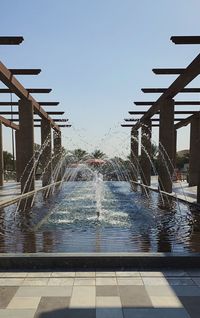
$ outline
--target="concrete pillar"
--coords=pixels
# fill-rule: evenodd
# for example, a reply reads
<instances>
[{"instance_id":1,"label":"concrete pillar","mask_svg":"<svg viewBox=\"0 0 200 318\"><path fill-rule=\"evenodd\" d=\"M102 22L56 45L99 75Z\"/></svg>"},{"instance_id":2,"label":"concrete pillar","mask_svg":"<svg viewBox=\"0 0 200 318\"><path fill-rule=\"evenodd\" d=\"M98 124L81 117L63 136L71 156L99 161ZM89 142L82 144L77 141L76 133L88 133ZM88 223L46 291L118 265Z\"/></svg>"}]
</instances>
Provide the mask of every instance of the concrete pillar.
<instances>
[{"instance_id":1,"label":"concrete pillar","mask_svg":"<svg viewBox=\"0 0 200 318\"><path fill-rule=\"evenodd\" d=\"M159 139L159 154L158 175L159 185L161 190L170 193L172 192L172 178L174 170L173 168L174 156L174 101L170 99L162 103L160 110L160 116Z\"/></svg>"},{"instance_id":2,"label":"concrete pillar","mask_svg":"<svg viewBox=\"0 0 200 318\"><path fill-rule=\"evenodd\" d=\"M197 114L195 114L192 119L191 121L190 136L190 148L189 167L189 186L196 186L198 183L198 178L200 171L200 116Z\"/></svg>"},{"instance_id":3,"label":"concrete pillar","mask_svg":"<svg viewBox=\"0 0 200 318\"><path fill-rule=\"evenodd\" d=\"M54 131L53 134L53 138L54 156L54 167L58 169L59 170L55 171L56 173L55 177L55 182L63 180L62 179L62 166L60 160L61 162L62 154L62 148L61 135L61 131L57 132L58 131ZM60 167L59 165L60 163Z\"/></svg>"},{"instance_id":4,"label":"concrete pillar","mask_svg":"<svg viewBox=\"0 0 200 318\"><path fill-rule=\"evenodd\" d=\"M174 129L174 157L173 161L174 169L176 168L176 160L177 146L177 131L178 130Z\"/></svg>"},{"instance_id":5,"label":"concrete pillar","mask_svg":"<svg viewBox=\"0 0 200 318\"><path fill-rule=\"evenodd\" d=\"M15 133L15 141L16 157L16 179L18 183L20 181L21 173L20 169L21 167L20 149L20 135L19 131L16 130Z\"/></svg>"},{"instance_id":6,"label":"concrete pillar","mask_svg":"<svg viewBox=\"0 0 200 318\"><path fill-rule=\"evenodd\" d=\"M140 164L141 170L141 180L143 184L150 186L151 184L151 163L150 161L152 153L151 136L151 119L147 119L143 124L141 130L141 160Z\"/></svg>"},{"instance_id":7,"label":"concrete pillar","mask_svg":"<svg viewBox=\"0 0 200 318\"><path fill-rule=\"evenodd\" d=\"M45 118L42 118L41 121L41 146L43 150L41 156L42 169L43 173L42 180L42 186L45 186L50 184L51 183L52 173L52 161L51 134L51 125L49 121Z\"/></svg>"},{"instance_id":8,"label":"concrete pillar","mask_svg":"<svg viewBox=\"0 0 200 318\"><path fill-rule=\"evenodd\" d=\"M2 124L0 121L0 186L3 186L4 180L4 167L3 152L3 145L2 130Z\"/></svg>"},{"instance_id":9,"label":"concrete pillar","mask_svg":"<svg viewBox=\"0 0 200 318\"><path fill-rule=\"evenodd\" d=\"M138 162L139 158L138 157L138 152L139 146L138 141L139 143L138 134L138 130L132 129L131 130L131 147L130 160L132 165L131 168L131 177L132 181L138 182L138 171L139 167Z\"/></svg>"},{"instance_id":10,"label":"concrete pillar","mask_svg":"<svg viewBox=\"0 0 200 318\"><path fill-rule=\"evenodd\" d=\"M34 156L34 135L33 106L31 101L22 98L19 102L19 127L20 125L19 134L19 140L18 155L20 159L18 161L19 166L19 170L21 174L21 191L24 193L31 191L35 189L35 170L34 161L35 163Z\"/></svg>"}]
</instances>

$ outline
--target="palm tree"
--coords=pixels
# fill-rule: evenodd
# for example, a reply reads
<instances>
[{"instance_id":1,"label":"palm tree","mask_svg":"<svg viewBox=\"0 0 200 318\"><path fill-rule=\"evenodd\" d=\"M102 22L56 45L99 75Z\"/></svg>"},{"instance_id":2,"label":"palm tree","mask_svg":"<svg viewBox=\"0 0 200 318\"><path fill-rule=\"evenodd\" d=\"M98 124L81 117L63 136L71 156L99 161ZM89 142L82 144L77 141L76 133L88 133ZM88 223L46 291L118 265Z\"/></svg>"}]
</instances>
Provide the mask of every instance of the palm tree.
<instances>
[{"instance_id":1,"label":"palm tree","mask_svg":"<svg viewBox=\"0 0 200 318\"><path fill-rule=\"evenodd\" d=\"M96 159L104 159L106 156L106 154L101 151L102 150L97 149L91 153L92 157Z\"/></svg>"},{"instance_id":2,"label":"palm tree","mask_svg":"<svg viewBox=\"0 0 200 318\"><path fill-rule=\"evenodd\" d=\"M77 149L76 149L72 152L74 156L76 161L80 161L84 159L88 153L86 151L79 148Z\"/></svg>"}]
</instances>

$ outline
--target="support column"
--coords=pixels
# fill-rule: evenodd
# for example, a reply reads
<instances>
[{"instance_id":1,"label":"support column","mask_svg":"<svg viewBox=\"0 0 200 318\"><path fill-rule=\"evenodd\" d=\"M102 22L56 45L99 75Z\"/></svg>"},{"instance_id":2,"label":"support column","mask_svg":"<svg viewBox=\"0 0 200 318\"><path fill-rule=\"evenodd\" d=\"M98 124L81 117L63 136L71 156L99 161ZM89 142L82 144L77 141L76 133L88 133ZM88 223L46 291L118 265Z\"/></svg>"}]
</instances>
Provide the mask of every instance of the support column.
<instances>
[{"instance_id":1,"label":"support column","mask_svg":"<svg viewBox=\"0 0 200 318\"><path fill-rule=\"evenodd\" d=\"M196 186L198 183L198 178L200 171L200 117L198 114L194 114L192 120L191 119L190 134L190 148L189 167L189 186Z\"/></svg>"},{"instance_id":2,"label":"support column","mask_svg":"<svg viewBox=\"0 0 200 318\"><path fill-rule=\"evenodd\" d=\"M31 191L35 189L35 172L34 161L35 163L34 156L34 135L33 106L31 101L22 98L19 102L19 124L20 128L19 133L19 148L18 146L19 152L20 163L21 183L21 191L24 193Z\"/></svg>"},{"instance_id":3,"label":"support column","mask_svg":"<svg viewBox=\"0 0 200 318\"><path fill-rule=\"evenodd\" d=\"M132 128L131 131L131 151L130 155L131 167L131 181L133 181L137 182L138 180L138 167L139 169L138 160L139 160L138 155L138 150L139 146L138 141L139 143L138 134L138 130L136 130Z\"/></svg>"},{"instance_id":4,"label":"support column","mask_svg":"<svg viewBox=\"0 0 200 318\"><path fill-rule=\"evenodd\" d=\"M2 130L2 124L0 121L0 186L3 186L4 180L4 167L3 152L3 145Z\"/></svg>"},{"instance_id":5,"label":"support column","mask_svg":"<svg viewBox=\"0 0 200 318\"><path fill-rule=\"evenodd\" d=\"M159 139L159 156L158 177L159 185L161 190L170 193L172 192L172 178L174 170L173 168L174 156L174 100L169 99L164 102L163 103L160 108L160 116Z\"/></svg>"},{"instance_id":6,"label":"support column","mask_svg":"<svg viewBox=\"0 0 200 318\"><path fill-rule=\"evenodd\" d=\"M20 135L19 131L16 130L15 133L15 141L16 157L16 179L18 183L20 181L21 173L21 169L22 161L20 157Z\"/></svg>"},{"instance_id":7,"label":"support column","mask_svg":"<svg viewBox=\"0 0 200 318\"><path fill-rule=\"evenodd\" d=\"M143 184L150 186L151 184L151 163L150 161L152 153L151 136L151 119L147 119L143 124L141 130L141 165L140 163L141 169L141 180Z\"/></svg>"},{"instance_id":8,"label":"support column","mask_svg":"<svg viewBox=\"0 0 200 318\"><path fill-rule=\"evenodd\" d=\"M177 145L177 131L178 130L174 129L174 157L173 161L174 169L176 168L176 159Z\"/></svg>"},{"instance_id":9,"label":"support column","mask_svg":"<svg viewBox=\"0 0 200 318\"><path fill-rule=\"evenodd\" d=\"M43 175L42 178L42 186L45 186L50 184L51 183L52 173L52 158L51 139L51 125L49 121L47 119L43 118L41 120L41 146L43 150L42 152L41 159Z\"/></svg>"},{"instance_id":10,"label":"support column","mask_svg":"<svg viewBox=\"0 0 200 318\"><path fill-rule=\"evenodd\" d=\"M62 165L60 161L61 161L62 157L62 148L61 135L61 131L54 131L53 134L53 138L54 156L54 167L58 169L59 170L55 171L56 173L55 178L55 182L63 180L62 179ZM60 167L59 165L60 163Z\"/></svg>"}]
</instances>

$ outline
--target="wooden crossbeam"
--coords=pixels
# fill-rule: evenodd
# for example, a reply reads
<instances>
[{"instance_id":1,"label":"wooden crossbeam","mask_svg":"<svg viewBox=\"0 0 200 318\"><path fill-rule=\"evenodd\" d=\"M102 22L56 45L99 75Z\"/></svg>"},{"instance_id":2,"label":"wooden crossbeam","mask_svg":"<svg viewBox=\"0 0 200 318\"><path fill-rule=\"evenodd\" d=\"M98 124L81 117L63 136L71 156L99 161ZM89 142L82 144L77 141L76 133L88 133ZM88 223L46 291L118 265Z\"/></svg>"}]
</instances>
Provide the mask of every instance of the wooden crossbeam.
<instances>
[{"instance_id":1,"label":"wooden crossbeam","mask_svg":"<svg viewBox=\"0 0 200 318\"><path fill-rule=\"evenodd\" d=\"M17 111L0 111L0 115L19 115L19 112ZM47 114L52 115L62 115L66 112L62 111L47 111Z\"/></svg>"},{"instance_id":2,"label":"wooden crossbeam","mask_svg":"<svg viewBox=\"0 0 200 318\"><path fill-rule=\"evenodd\" d=\"M167 91L169 89L165 88L143 88L141 89L143 93L163 93ZM179 93L200 93L200 88L184 88L180 90L179 89Z\"/></svg>"},{"instance_id":3,"label":"wooden crossbeam","mask_svg":"<svg viewBox=\"0 0 200 318\"><path fill-rule=\"evenodd\" d=\"M184 68L156 68L152 69L153 73L157 75L175 75L182 74L184 72Z\"/></svg>"},{"instance_id":4,"label":"wooden crossbeam","mask_svg":"<svg viewBox=\"0 0 200 318\"><path fill-rule=\"evenodd\" d=\"M24 39L23 38L22 36L0 36L0 45L18 45L22 43Z\"/></svg>"},{"instance_id":5,"label":"wooden crossbeam","mask_svg":"<svg viewBox=\"0 0 200 318\"><path fill-rule=\"evenodd\" d=\"M41 73L41 69L9 69L13 76L14 75L37 75Z\"/></svg>"},{"instance_id":6,"label":"wooden crossbeam","mask_svg":"<svg viewBox=\"0 0 200 318\"><path fill-rule=\"evenodd\" d=\"M185 115L188 114L199 113L199 111L191 110L191 111L189 110L187 111L174 111L174 114L181 114ZM141 115L145 114L146 111L129 111L128 113L131 115ZM158 114L159 114L159 112L155 113Z\"/></svg>"},{"instance_id":7,"label":"wooden crossbeam","mask_svg":"<svg viewBox=\"0 0 200 318\"><path fill-rule=\"evenodd\" d=\"M64 125L58 124L58 127L68 127L68 128L72 126L73 125ZM41 125L35 124L34 127L41 127Z\"/></svg>"},{"instance_id":8,"label":"wooden crossbeam","mask_svg":"<svg viewBox=\"0 0 200 318\"><path fill-rule=\"evenodd\" d=\"M200 105L200 101L174 101L174 104L178 106L179 104L180 106L189 105L187 106L192 105L190 106ZM145 101L139 102L141 101L137 101L133 103L137 106L151 106L155 104L155 101Z\"/></svg>"},{"instance_id":9,"label":"wooden crossbeam","mask_svg":"<svg viewBox=\"0 0 200 318\"><path fill-rule=\"evenodd\" d=\"M200 36L173 36L169 39L175 44L200 44Z\"/></svg>"},{"instance_id":10,"label":"wooden crossbeam","mask_svg":"<svg viewBox=\"0 0 200 318\"><path fill-rule=\"evenodd\" d=\"M58 118L54 119L53 117L54 122L66 122L70 119L56 119ZM14 122L19 122L19 118L8 118L9 121ZM34 118L34 122L40 122L41 120L42 119Z\"/></svg>"},{"instance_id":11,"label":"wooden crossbeam","mask_svg":"<svg viewBox=\"0 0 200 318\"><path fill-rule=\"evenodd\" d=\"M53 90L52 89L46 88L45 88L28 88L26 89L28 93L46 93L44 94L49 93ZM11 89L5 88L6 89L2 88L0 90L1 95L3 92L3 94L6 93L12 93L13 91Z\"/></svg>"},{"instance_id":12,"label":"wooden crossbeam","mask_svg":"<svg viewBox=\"0 0 200 318\"><path fill-rule=\"evenodd\" d=\"M55 106L59 105L59 102L39 102L37 103L41 106ZM18 106L18 102L0 102L0 106Z\"/></svg>"}]
</instances>

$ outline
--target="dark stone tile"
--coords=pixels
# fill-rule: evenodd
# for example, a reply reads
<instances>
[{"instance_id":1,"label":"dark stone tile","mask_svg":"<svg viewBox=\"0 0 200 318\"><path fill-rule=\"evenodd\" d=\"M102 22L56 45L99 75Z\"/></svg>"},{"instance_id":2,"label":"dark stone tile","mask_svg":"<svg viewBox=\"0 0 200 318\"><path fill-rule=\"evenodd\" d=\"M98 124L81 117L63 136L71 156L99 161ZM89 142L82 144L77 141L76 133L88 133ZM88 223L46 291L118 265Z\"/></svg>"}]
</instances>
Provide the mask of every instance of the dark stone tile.
<instances>
[{"instance_id":1,"label":"dark stone tile","mask_svg":"<svg viewBox=\"0 0 200 318\"><path fill-rule=\"evenodd\" d=\"M189 296L185 297L179 297L180 300L183 305L191 317L192 318L199 318L200 316L200 297L194 296L195 297Z\"/></svg>"},{"instance_id":2,"label":"dark stone tile","mask_svg":"<svg viewBox=\"0 0 200 318\"><path fill-rule=\"evenodd\" d=\"M5 309L15 294L18 288L19 287L14 287L8 286L10 287L0 287L0 309Z\"/></svg>"},{"instance_id":3,"label":"dark stone tile","mask_svg":"<svg viewBox=\"0 0 200 318\"><path fill-rule=\"evenodd\" d=\"M60 309L54 310L47 312L39 313L34 316L34 318L36 317L39 318L96 318L96 310L94 309L83 309L85 308L79 309L72 309L67 308L63 309Z\"/></svg>"},{"instance_id":4,"label":"dark stone tile","mask_svg":"<svg viewBox=\"0 0 200 318\"><path fill-rule=\"evenodd\" d=\"M96 296L119 296L119 294L117 286L113 285L111 286L96 286Z\"/></svg>"},{"instance_id":5,"label":"dark stone tile","mask_svg":"<svg viewBox=\"0 0 200 318\"><path fill-rule=\"evenodd\" d=\"M69 308L70 297L42 297L39 304L35 315L34 318L49 318L53 317L58 318L62 318L66 317L68 306Z\"/></svg>"},{"instance_id":6,"label":"dark stone tile","mask_svg":"<svg viewBox=\"0 0 200 318\"><path fill-rule=\"evenodd\" d=\"M121 301L123 307L132 307L136 308L143 307L153 307L150 299L146 291L144 286L119 286L120 295Z\"/></svg>"}]
</instances>

